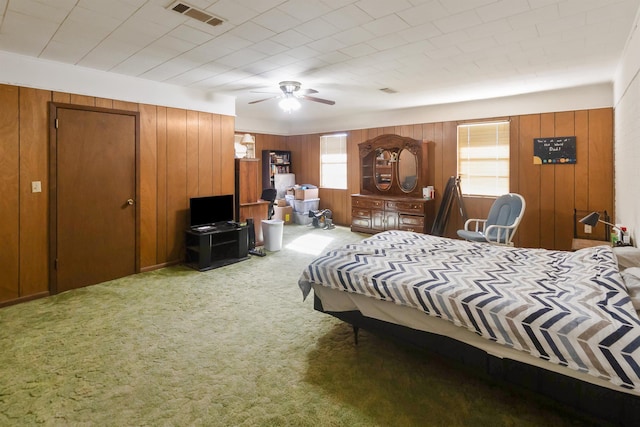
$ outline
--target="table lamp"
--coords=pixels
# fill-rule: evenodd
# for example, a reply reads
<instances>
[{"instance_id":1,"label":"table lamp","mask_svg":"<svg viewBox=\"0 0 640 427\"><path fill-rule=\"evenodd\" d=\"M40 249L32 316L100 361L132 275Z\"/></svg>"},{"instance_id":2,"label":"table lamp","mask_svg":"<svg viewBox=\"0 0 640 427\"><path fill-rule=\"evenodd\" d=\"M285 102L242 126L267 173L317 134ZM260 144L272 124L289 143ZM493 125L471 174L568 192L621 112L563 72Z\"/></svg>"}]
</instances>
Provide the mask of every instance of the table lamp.
<instances>
[{"instance_id":1,"label":"table lamp","mask_svg":"<svg viewBox=\"0 0 640 427\"><path fill-rule=\"evenodd\" d=\"M625 230L623 230L619 227L611 223L604 221L600 219L600 214L597 212L592 212L578 221L581 223L591 226L596 226L598 222L608 225L614 229L619 230L621 237L618 244L622 244L623 240L624 240Z\"/></svg>"}]
</instances>

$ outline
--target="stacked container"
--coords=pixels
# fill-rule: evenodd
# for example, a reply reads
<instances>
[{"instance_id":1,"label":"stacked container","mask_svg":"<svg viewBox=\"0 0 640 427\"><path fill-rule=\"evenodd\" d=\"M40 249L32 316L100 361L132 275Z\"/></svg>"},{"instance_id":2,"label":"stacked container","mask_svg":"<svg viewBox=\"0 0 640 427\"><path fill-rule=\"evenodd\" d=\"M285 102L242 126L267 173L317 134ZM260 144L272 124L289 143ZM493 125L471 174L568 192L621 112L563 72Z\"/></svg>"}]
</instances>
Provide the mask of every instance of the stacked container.
<instances>
[{"instance_id":1,"label":"stacked container","mask_svg":"<svg viewBox=\"0 0 640 427\"><path fill-rule=\"evenodd\" d=\"M311 223L312 219L309 215L309 211L317 211L319 206L320 198L316 198L312 199L301 200L295 199L288 199L287 202L292 201L294 222L298 224L306 225Z\"/></svg>"}]
</instances>

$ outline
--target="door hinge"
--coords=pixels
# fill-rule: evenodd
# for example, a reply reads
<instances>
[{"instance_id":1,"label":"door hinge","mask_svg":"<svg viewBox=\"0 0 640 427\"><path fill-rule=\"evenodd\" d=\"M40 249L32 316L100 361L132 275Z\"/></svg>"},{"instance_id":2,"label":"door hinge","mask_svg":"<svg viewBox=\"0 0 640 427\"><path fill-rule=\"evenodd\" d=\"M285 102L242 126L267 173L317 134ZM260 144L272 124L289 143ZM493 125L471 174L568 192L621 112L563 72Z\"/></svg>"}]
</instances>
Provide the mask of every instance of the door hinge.
<instances>
[{"instance_id":1,"label":"door hinge","mask_svg":"<svg viewBox=\"0 0 640 427\"><path fill-rule=\"evenodd\" d=\"M57 117L55 120L55 128L58 129L59 125L59 121Z\"/></svg>"}]
</instances>

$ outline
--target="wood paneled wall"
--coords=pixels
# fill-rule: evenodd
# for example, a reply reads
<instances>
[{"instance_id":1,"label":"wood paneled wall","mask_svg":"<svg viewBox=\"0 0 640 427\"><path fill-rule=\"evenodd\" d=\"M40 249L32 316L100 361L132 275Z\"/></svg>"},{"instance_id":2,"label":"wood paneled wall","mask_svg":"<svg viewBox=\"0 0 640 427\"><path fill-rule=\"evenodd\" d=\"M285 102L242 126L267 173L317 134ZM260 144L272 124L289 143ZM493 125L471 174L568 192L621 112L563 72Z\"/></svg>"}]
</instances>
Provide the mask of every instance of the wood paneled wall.
<instances>
[{"instance_id":1,"label":"wood paneled wall","mask_svg":"<svg viewBox=\"0 0 640 427\"><path fill-rule=\"evenodd\" d=\"M524 115L501 118L510 120L511 146L510 191L522 194L527 204L524 218L514 240L517 246L570 250L573 233L573 210L607 210L615 220L614 203L613 138L613 108ZM348 131L348 190L320 189L320 207L332 209L335 223L349 225L351 220L350 195L359 192L360 176L358 144L381 134L392 133L428 142L429 161L426 171L429 183L435 186L437 210L447 179L457 173L457 121L388 127ZM259 149L286 149L292 151L293 169L298 183L319 184L319 134L284 137L258 135L256 139ZM577 163L572 165L533 165L533 138L574 135L577 139ZM469 217L482 218L486 216L495 198L465 197L465 206ZM463 222L454 207L446 231L447 236L456 237L456 230L463 227Z\"/></svg>"},{"instance_id":2,"label":"wood paneled wall","mask_svg":"<svg viewBox=\"0 0 640 427\"><path fill-rule=\"evenodd\" d=\"M140 183L137 205L140 210L140 266L143 271L178 262L183 259L184 229L187 225L188 199L194 196L229 194L234 193L234 117L64 93L5 85L0 86L0 191L0 305L48 294L49 289L48 268L48 217L49 213L48 158L49 143L48 106L49 101L141 112L139 173ZM42 181L42 193L31 193L31 181Z\"/></svg>"}]
</instances>

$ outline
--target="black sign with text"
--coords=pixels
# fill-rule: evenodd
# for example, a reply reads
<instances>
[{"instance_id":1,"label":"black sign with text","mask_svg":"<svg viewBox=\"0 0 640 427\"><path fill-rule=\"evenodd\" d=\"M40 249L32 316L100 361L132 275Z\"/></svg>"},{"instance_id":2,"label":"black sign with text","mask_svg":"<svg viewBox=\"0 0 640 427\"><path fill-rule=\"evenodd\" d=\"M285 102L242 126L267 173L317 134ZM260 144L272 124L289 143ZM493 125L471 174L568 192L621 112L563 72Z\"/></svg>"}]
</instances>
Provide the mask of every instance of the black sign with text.
<instances>
[{"instance_id":1,"label":"black sign with text","mask_svg":"<svg viewBox=\"0 0 640 427\"><path fill-rule=\"evenodd\" d=\"M576 136L568 136L565 137L534 138L534 164L576 164Z\"/></svg>"}]
</instances>

